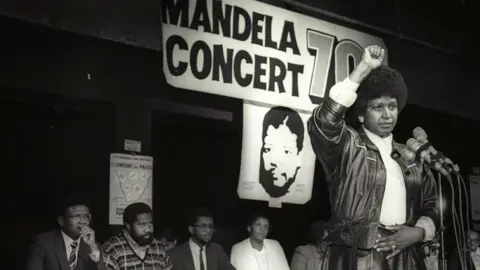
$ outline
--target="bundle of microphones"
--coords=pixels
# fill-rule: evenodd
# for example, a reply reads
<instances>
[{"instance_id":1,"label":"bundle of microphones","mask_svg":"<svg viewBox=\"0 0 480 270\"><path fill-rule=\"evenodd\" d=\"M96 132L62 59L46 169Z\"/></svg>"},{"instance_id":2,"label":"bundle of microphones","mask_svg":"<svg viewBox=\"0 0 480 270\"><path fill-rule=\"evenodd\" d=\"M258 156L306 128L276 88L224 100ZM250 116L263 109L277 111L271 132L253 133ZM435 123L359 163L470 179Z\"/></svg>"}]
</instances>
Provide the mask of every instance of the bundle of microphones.
<instances>
[{"instance_id":1,"label":"bundle of microphones","mask_svg":"<svg viewBox=\"0 0 480 270\"><path fill-rule=\"evenodd\" d=\"M414 160L419 162L423 161L430 165L433 168L445 176L450 175L451 173L458 174L459 172L459 168L457 164L453 164L452 160L444 156L442 152L436 150L427 139L427 135L425 131L420 127L416 127L413 131L413 138L408 139L406 145L408 146L403 151L402 156L408 160Z\"/></svg>"}]
</instances>

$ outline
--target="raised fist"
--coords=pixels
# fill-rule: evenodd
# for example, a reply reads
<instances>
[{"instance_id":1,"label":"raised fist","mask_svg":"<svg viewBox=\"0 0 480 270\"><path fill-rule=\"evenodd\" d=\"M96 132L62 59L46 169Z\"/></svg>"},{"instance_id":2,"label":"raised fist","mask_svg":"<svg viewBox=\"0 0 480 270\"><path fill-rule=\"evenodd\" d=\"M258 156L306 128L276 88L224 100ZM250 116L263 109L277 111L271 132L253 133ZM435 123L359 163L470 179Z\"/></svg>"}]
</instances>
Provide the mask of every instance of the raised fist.
<instances>
[{"instance_id":1,"label":"raised fist","mask_svg":"<svg viewBox=\"0 0 480 270\"><path fill-rule=\"evenodd\" d=\"M380 66L385 56L385 50L379 46L377 45L372 45L367 47L366 47L363 53L362 57L362 61L363 61L372 68L374 69Z\"/></svg>"}]
</instances>

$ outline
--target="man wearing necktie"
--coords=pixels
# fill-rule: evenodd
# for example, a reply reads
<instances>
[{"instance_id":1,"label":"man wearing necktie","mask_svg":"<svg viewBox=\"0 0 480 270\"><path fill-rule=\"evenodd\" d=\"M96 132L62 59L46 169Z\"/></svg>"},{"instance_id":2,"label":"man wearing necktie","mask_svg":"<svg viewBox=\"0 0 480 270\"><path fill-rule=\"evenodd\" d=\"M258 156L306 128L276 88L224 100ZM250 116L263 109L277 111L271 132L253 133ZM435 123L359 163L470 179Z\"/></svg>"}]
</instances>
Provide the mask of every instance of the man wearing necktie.
<instances>
[{"instance_id":1,"label":"man wearing necktie","mask_svg":"<svg viewBox=\"0 0 480 270\"><path fill-rule=\"evenodd\" d=\"M227 255L221 246L215 243L211 242L215 229L212 214L207 209L196 209L191 216L190 225L188 229L191 235L190 240L176 247L169 253L171 261L172 261L174 270L236 270L230 263L230 261Z\"/></svg>"},{"instance_id":2,"label":"man wearing necktie","mask_svg":"<svg viewBox=\"0 0 480 270\"><path fill-rule=\"evenodd\" d=\"M69 196L63 206L57 220L61 230L56 230L43 233L36 236L30 248L27 261L27 270L104 270L105 268L101 259L101 254L98 243L95 240L95 233L90 227L91 216L90 211L84 199L79 196Z\"/></svg>"}]
</instances>

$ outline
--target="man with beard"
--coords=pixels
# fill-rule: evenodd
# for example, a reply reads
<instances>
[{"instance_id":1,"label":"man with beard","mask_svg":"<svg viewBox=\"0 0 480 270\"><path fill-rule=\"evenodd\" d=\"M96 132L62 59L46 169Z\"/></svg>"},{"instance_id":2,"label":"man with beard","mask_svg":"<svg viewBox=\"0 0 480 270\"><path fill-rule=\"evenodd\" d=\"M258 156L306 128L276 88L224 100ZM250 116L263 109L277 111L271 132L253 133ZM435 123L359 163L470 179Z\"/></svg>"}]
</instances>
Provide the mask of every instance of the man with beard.
<instances>
[{"instance_id":1,"label":"man with beard","mask_svg":"<svg viewBox=\"0 0 480 270\"><path fill-rule=\"evenodd\" d=\"M301 165L301 158L300 153L303 149L304 131L304 125L302 120L298 113L286 107L274 107L266 113L263 121L262 138L262 144L260 164L259 181L267 193L273 198L278 198L283 196L288 193L290 187L294 182Z\"/></svg>"},{"instance_id":2,"label":"man with beard","mask_svg":"<svg viewBox=\"0 0 480 270\"><path fill-rule=\"evenodd\" d=\"M215 243L211 242L215 229L212 214L206 209L200 208L193 211L188 229L191 236L188 241L174 248L169 254L175 270L236 270L231 264L227 255L221 246Z\"/></svg>"},{"instance_id":3,"label":"man with beard","mask_svg":"<svg viewBox=\"0 0 480 270\"><path fill-rule=\"evenodd\" d=\"M115 270L140 269L171 269L171 263L163 245L153 237L153 229L152 210L146 203L134 203L127 206L123 214L124 228L120 234L111 238L103 245L104 257L104 262L107 269Z\"/></svg>"},{"instance_id":4,"label":"man with beard","mask_svg":"<svg viewBox=\"0 0 480 270\"><path fill-rule=\"evenodd\" d=\"M28 270L64 270L69 269L74 270L92 270L105 269L102 262L100 250L95 238L95 232L90 228L91 214L86 202L82 196L79 195L75 196L68 196L62 207L61 212L57 219L61 229L43 233L37 235L30 248L26 268Z\"/></svg>"}]
</instances>

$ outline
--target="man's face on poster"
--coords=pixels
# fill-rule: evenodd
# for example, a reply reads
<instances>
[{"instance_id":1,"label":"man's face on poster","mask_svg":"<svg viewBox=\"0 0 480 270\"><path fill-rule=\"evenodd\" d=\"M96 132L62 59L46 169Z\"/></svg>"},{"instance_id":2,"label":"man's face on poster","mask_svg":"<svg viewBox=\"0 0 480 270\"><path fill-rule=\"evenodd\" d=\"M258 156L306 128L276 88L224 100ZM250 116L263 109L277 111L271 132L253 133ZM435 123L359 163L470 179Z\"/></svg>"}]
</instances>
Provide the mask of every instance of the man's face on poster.
<instances>
[{"instance_id":1,"label":"man's face on poster","mask_svg":"<svg viewBox=\"0 0 480 270\"><path fill-rule=\"evenodd\" d=\"M269 181L272 181L274 186L282 187L290 180L294 180L300 167L301 159L297 145L297 135L291 131L289 127L284 123L275 128L272 124L267 129L266 135L263 142L262 153L261 155L263 167L259 169L264 170L263 176L270 178Z\"/></svg>"}]
</instances>

